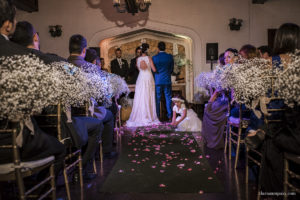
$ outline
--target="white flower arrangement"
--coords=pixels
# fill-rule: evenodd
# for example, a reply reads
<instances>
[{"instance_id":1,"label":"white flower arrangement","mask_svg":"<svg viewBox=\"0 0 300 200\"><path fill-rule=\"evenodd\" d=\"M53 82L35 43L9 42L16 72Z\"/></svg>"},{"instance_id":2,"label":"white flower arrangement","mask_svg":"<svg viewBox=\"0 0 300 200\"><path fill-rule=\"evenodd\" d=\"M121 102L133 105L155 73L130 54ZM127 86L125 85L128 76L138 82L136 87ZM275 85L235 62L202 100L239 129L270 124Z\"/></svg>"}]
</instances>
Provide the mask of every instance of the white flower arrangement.
<instances>
[{"instance_id":1,"label":"white flower arrangement","mask_svg":"<svg viewBox=\"0 0 300 200\"><path fill-rule=\"evenodd\" d=\"M292 107L296 104L300 105L300 51L298 51L293 55L289 55L290 57L290 62L286 63L287 66L285 70L284 70L278 74L278 78L275 81L275 90L277 91L278 97L284 99L286 105L290 107Z\"/></svg>"},{"instance_id":2,"label":"white flower arrangement","mask_svg":"<svg viewBox=\"0 0 300 200\"><path fill-rule=\"evenodd\" d=\"M59 80L54 75L53 70L50 66L46 65L38 58L32 55L23 56L1 57L0 62L1 77L0 82L0 99L1 103L0 108L0 119L6 118L10 120L20 120L36 113L41 112L44 107L56 103L59 95L56 90L59 84Z\"/></svg>"},{"instance_id":3,"label":"white flower arrangement","mask_svg":"<svg viewBox=\"0 0 300 200\"><path fill-rule=\"evenodd\" d=\"M0 108L0 119L19 120L26 118L31 115L40 113L42 109L50 105L54 105L60 102L67 107L71 105L76 106L82 105L86 102L93 98L105 104L110 104L113 96L129 91L128 87L124 80L119 76L108 73L95 70L96 68L86 71L66 62L57 62L47 65L34 55L25 55L21 56L1 57L0 60L0 99L1 103Z\"/></svg>"},{"instance_id":4,"label":"white flower arrangement","mask_svg":"<svg viewBox=\"0 0 300 200\"><path fill-rule=\"evenodd\" d=\"M212 72L202 72L196 79L196 86L204 88L210 88L210 87L222 89L233 89L234 93L234 98L237 103L244 104L248 107L254 109L252 103L261 100L266 101L262 99L271 91L273 78L275 81L274 89L279 98L282 98L289 107L293 107L296 103L300 105L300 55L298 50L294 55L289 55L290 59L286 63L282 63L278 68L274 68L269 60L258 58L248 60L240 58L238 63L220 68ZM284 65L286 70L282 70Z\"/></svg>"},{"instance_id":5,"label":"white flower arrangement","mask_svg":"<svg viewBox=\"0 0 300 200\"><path fill-rule=\"evenodd\" d=\"M231 66L232 67L225 68L221 74L221 80L223 88L232 88L234 91L234 98L237 103L244 104L248 107L251 107L252 100L256 100L266 95L268 91L271 87L271 79L270 77L275 75L275 71L272 69L271 64L268 60L257 58L248 60L244 59L240 59L238 63Z\"/></svg>"},{"instance_id":6,"label":"white flower arrangement","mask_svg":"<svg viewBox=\"0 0 300 200\"><path fill-rule=\"evenodd\" d=\"M130 91L127 84L124 80L124 79L119 76L115 74L100 70L99 67L91 63L88 63L82 67L87 71L87 72L96 76L104 81L107 85L105 90L107 90L111 97L120 96L122 93L128 94Z\"/></svg>"}]
</instances>

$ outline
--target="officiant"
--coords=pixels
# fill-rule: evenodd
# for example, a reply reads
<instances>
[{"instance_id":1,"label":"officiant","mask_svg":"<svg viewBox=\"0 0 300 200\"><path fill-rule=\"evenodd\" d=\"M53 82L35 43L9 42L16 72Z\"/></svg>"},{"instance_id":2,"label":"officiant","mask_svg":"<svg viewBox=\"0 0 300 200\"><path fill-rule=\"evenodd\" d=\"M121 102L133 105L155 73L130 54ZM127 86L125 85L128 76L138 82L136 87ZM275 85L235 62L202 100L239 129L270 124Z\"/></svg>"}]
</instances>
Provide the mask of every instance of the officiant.
<instances>
[{"instance_id":1,"label":"officiant","mask_svg":"<svg viewBox=\"0 0 300 200\"><path fill-rule=\"evenodd\" d=\"M130 64L130 68L128 76L129 76L128 78L129 80L128 79L128 84L136 84L137 76L138 78L139 71L137 67L137 63L136 62L138 57L140 57L142 52L141 53L141 49L140 46L136 48L135 52L136 58L135 56L132 60L131 58Z\"/></svg>"}]
</instances>

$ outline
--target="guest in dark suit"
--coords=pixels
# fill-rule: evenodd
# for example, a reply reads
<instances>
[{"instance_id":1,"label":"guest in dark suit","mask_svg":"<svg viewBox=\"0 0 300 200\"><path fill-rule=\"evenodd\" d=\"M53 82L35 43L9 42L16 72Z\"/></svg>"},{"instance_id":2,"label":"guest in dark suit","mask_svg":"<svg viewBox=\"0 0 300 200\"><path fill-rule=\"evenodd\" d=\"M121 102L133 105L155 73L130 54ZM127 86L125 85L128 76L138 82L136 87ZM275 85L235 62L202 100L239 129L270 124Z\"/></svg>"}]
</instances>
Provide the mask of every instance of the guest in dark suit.
<instances>
[{"instance_id":1,"label":"guest in dark suit","mask_svg":"<svg viewBox=\"0 0 300 200\"><path fill-rule=\"evenodd\" d=\"M167 115L167 116L170 122L171 121L172 115L172 102L171 100L172 96L171 75L173 71L174 67L174 63L173 56L165 52L166 47L164 42L159 42L158 45L159 53L152 58L157 71L154 73L155 79L156 101L156 107L158 118L160 115L160 109L161 93L164 92L165 98L166 99Z\"/></svg>"},{"instance_id":2,"label":"guest in dark suit","mask_svg":"<svg viewBox=\"0 0 300 200\"><path fill-rule=\"evenodd\" d=\"M57 139L45 133L38 127L33 119L31 120L35 134L33 136L30 130L25 126L23 130L23 144L20 150L21 160L25 161L29 161L37 159L41 159L53 155L55 156L55 171L57 175L62 166L62 161L64 160L65 150L64 145L60 143ZM31 52L28 49L19 45L9 41L9 36L14 33L16 24L16 17L15 19L16 10L13 4L8 0L0 0L0 24L0 44L0 56L27 55ZM5 163L12 162L13 155L11 149L0 149L0 163ZM0 134L0 145L5 145L11 141L11 134Z\"/></svg>"},{"instance_id":3,"label":"guest in dark suit","mask_svg":"<svg viewBox=\"0 0 300 200\"><path fill-rule=\"evenodd\" d=\"M142 52L141 53L141 48L139 47L137 47L135 51L136 57L132 59L131 58L130 66L129 75L129 79L128 83L131 84L136 84L137 76L138 78L139 71L136 65L137 58L140 57Z\"/></svg>"},{"instance_id":4,"label":"guest in dark suit","mask_svg":"<svg viewBox=\"0 0 300 200\"><path fill-rule=\"evenodd\" d=\"M94 157L96 148L103 128L103 124L100 120L90 117L72 117L72 119L67 120L67 116L63 115L62 120L62 126L69 136L73 139L73 143L77 148L81 148L83 146L87 146L84 152L82 158L83 168L86 169L89 160L90 160ZM42 60L46 63L50 63L58 61L66 61L66 60L58 56L51 54L45 54L39 51L40 41L37 33L34 28L28 21L17 22L16 31L12 36L12 40L20 45L29 48L30 52L38 56ZM84 179L91 179L96 177L96 175L84 170ZM48 112L50 108L46 108L45 111Z\"/></svg>"},{"instance_id":5,"label":"guest in dark suit","mask_svg":"<svg viewBox=\"0 0 300 200\"><path fill-rule=\"evenodd\" d=\"M116 58L111 61L111 72L120 76L125 79L126 82L128 82L128 78L129 68L127 60L121 58L122 56L122 52L120 48L117 48L115 51Z\"/></svg>"},{"instance_id":6,"label":"guest in dark suit","mask_svg":"<svg viewBox=\"0 0 300 200\"><path fill-rule=\"evenodd\" d=\"M96 101L95 104L94 117L95 117L103 123L104 127L103 133L102 134L103 148L104 156L108 158L111 158L117 155L117 153L112 151L113 149L112 144L113 146L113 137L114 121L114 117L110 110L107 109L103 106L98 105ZM77 66L82 68L85 67L93 67L98 68L97 66L87 62L84 60L86 52L86 40L83 36L79 35L74 35L70 38L69 45L69 49L70 55L68 59L69 62Z\"/></svg>"}]
</instances>

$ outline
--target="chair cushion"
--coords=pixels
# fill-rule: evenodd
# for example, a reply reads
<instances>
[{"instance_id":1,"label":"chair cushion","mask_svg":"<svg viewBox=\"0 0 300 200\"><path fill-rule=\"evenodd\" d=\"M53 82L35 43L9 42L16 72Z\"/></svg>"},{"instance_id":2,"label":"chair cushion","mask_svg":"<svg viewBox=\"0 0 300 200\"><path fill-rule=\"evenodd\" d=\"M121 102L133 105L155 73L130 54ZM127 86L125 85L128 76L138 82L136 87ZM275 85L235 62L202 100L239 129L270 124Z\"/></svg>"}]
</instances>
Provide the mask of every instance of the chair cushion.
<instances>
[{"instance_id":1,"label":"chair cushion","mask_svg":"<svg viewBox=\"0 0 300 200\"><path fill-rule=\"evenodd\" d=\"M54 156L50 156L39 160L25 162L21 162L20 165L21 171L24 172L31 169L42 166L46 164L52 162L50 161L54 161ZM8 174L14 171L15 170L14 163L9 163L5 164L0 164L0 175L3 174Z\"/></svg>"}]
</instances>

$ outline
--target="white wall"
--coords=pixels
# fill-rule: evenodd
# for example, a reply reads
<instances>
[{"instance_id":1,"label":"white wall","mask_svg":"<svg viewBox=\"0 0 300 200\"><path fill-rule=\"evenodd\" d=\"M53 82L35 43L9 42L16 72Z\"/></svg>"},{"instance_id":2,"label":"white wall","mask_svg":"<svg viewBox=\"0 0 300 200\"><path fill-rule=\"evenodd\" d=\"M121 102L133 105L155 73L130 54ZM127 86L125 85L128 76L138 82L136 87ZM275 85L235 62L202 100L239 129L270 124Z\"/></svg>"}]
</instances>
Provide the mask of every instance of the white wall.
<instances>
[{"instance_id":1,"label":"white wall","mask_svg":"<svg viewBox=\"0 0 300 200\"><path fill-rule=\"evenodd\" d=\"M300 0L269 0L263 5L250 3L253 0L153 0L149 13L143 13L133 16L129 14L124 14L116 13L111 0L39 0L39 12L29 13L18 11L17 20L26 20L32 23L40 34L41 46L41 51L56 53L64 57L68 57L68 41L70 36L77 33L84 35L87 39L90 46L97 46L102 39L109 37L143 28L147 28L162 31L168 31L173 33L186 35L193 39L193 59L195 75L210 69L210 65L205 63L205 51L206 43L213 42L219 42L219 53L223 52L226 48L231 47L239 49L243 44L250 43L257 46L267 44L267 28L278 28L283 22L292 22L300 25ZM229 20L232 17L244 19L244 23L240 31L230 31L228 26ZM62 25L63 35L58 38L52 38L48 32L48 26L57 24Z\"/></svg>"}]
</instances>

